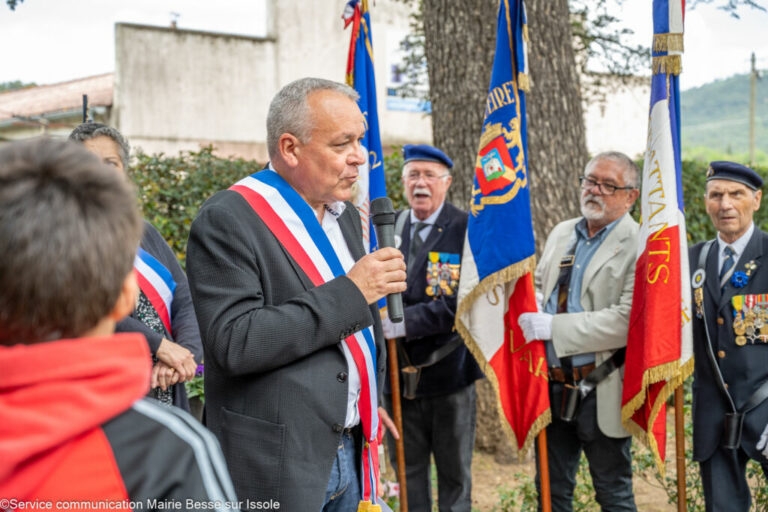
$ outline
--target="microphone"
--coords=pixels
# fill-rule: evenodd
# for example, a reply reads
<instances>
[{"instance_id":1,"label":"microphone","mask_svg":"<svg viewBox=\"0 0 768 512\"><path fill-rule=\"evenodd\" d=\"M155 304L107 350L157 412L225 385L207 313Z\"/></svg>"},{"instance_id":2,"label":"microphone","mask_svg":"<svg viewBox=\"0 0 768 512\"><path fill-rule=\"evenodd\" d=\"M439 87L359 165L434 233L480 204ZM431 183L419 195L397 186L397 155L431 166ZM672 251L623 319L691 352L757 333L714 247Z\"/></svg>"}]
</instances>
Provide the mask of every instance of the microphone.
<instances>
[{"instance_id":1,"label":"microphone","mask_svg":"<svg viewBox=\"0 0 768 512\"><path fill-rule=\"evenodd\" d=\"M394 234L395 214L391 200L387 197L380 197L375 199L371 203L371 217L379 247L395 247ZM389 319L395 323L402 322L404 318L402 298L401 292L387 295L386 300Z\"/></svg>"}]
</instances>

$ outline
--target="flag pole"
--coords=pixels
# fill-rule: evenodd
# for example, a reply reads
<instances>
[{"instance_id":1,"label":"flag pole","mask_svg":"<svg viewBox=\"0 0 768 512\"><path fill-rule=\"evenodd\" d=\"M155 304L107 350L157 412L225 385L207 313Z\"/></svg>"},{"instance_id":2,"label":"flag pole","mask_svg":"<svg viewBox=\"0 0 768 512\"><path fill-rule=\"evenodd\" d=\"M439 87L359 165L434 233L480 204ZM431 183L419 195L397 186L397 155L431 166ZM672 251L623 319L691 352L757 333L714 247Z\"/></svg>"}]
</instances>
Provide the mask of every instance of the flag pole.
<instances>
[{"instance_id":1,"label":"flag pole","mask_svg":"<svg viewBox=\"0 0 768 512\"><path fill-rule=\"evenodd\" d=\"M548 461L547 441L546 434L546 429L542 429L537 437L538 442L539 460L540 486L540 495L542 506L542 512L551 512L551 506L550 483Z\"/></svg>"},{"instance_id":2,"label":"flag pole","mask_svg":"<svg viewBox=\"0 0 768 512\"><path fill-rule=\"evenodd\" d=\"M397 475L399 486L399 496L400 512L408 512L405 464L404 445L402 422L402 415L400 385L396 343L396 339L387 339L388 346L390 377L392 396L393 420L398 431L400 438L395 440L396 450Z\"/></svg>"},{"instance_id":3,"label":"flag pole","mask_svg":"<svg viewBox=\"0 0 768 512\"><path fill-rule=\"evenodd\" d=\"M676 451L678 506L677 508L678 512L687 512L686 478L685 442L684 429L684 402L683 385L681 384L675 390L675 425Z\"/></svg>"}]
</instances>

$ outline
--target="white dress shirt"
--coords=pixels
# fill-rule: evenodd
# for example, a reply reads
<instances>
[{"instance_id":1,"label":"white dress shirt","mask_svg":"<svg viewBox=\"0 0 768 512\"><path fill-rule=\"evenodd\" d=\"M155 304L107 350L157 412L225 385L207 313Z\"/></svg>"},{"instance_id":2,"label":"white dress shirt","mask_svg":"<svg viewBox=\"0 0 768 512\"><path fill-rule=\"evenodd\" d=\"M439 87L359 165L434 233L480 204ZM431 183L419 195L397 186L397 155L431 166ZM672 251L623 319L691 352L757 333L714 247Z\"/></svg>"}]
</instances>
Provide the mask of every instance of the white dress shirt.
<instances>
[{"instance_id":1,"label":"white dress shirt","mask_svg":"<svg viewBox=\"0 0 768 512\"><path fill-rule=\"evenodd\" d=\"M725 252L726 247L730 246L734 253L734 267L735 269L754 231L754 223L751 223L750 226L744 234L734 242L729 244L724 241L718 232L717 238L718 244L718 275L722 267L726 257Z\"/></svg>"},{"instance_id":2,"label":"white dress shirt","mask_svg":"<svg viewBox=\"0 0 768 512\"><path fill-rule=\"evenodd\" d=\"M330 205L324 205L324 212L321 225L337 255L345 273L353 267L355 263L342 232L338 222L338 218L346 208L345 202L338 202ZM361 422L357 406L361 389L360 375L350 352L345 342L339 342L347 360L348 372L348 389L347 410L345 422L345 427L352 427Z\"/></svg>"}]
</instances>

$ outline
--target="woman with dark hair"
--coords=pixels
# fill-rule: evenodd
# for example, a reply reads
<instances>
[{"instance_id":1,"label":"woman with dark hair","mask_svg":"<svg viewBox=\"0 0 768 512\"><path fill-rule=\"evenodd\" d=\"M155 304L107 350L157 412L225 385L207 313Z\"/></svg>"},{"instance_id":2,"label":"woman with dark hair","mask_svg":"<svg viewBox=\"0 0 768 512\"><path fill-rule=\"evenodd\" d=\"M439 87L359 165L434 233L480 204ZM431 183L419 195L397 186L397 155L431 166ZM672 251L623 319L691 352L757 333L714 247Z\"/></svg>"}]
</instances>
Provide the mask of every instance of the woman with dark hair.
<instances>
[{"instance_id":1,"label":"woman with dark hair","mask_svg":"<svg viewBox=\"0 0 768 512\"><path fill-rule=\"evenodd\" d=\"M152 225L144 220L144 232L135 261L134 267L140 286L140 295L134 312L117 324L116 332L138 332L145 335L153 356L153 366L150 395L162 402L189 410L189 404L183 383L194 377L198 361L202 360L203 351L197 322L186 277L173 252L161 235ZM117 129L98 123L88 122L77 126L68 138L81 143L105 162L124 173L128 167L129 145Z\"/></svg>"}]
</instances>

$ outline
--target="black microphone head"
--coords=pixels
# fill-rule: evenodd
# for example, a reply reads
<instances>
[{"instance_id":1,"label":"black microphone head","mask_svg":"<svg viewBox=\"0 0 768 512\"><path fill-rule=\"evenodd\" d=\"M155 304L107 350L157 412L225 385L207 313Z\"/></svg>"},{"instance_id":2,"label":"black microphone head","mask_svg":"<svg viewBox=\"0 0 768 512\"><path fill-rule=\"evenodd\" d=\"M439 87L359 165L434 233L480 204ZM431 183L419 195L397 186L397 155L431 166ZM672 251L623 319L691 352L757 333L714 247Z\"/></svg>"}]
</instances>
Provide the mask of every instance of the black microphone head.
<instances>
[{"instance_id":1,"label":"black microphone head","mask_svg":"<svg viewBox=\"0 0 768 512\"><path fill-rule=\"evenodd\" d=\"M371 217L373 225L379 225L394 224L395 220L395 214L391 200L387 197L381 197L374 199L371 203Z\"/></svg>"}]
</instances>

